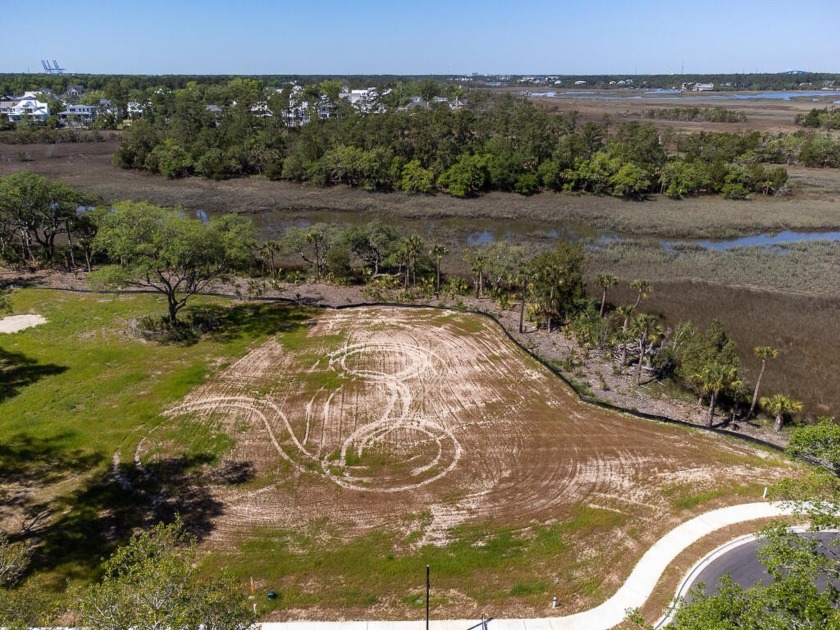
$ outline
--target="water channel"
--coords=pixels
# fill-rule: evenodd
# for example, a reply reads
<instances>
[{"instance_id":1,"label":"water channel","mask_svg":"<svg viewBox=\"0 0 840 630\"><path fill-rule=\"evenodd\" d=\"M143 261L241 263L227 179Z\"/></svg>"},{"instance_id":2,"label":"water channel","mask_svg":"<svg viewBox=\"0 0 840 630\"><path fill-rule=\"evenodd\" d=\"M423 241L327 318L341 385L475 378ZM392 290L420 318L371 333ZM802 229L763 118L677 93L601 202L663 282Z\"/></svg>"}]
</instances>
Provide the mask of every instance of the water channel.
<instances>
[{"instance_id":1,"label":"water channel","mask_svg":"<svg viewBox=\"0 0 840 630\"><path fill-rule=\"evenodd\" d=\"M627 239L656 241L669 251L687 247L696 247L716 251L725 251L743 247L759 247L774 248L795 243L822 241L840 242L840 231L792 231L767 232L726 239L661 239L603 231L583 224L557 224L525 220L483 219L450 217L430 219L414 219L382 217L381 222L399 229L404 234L417 233L426 238L446 241L455 245L473 247L503 240L512 242L541 243L549 244L557 240L585 243L591 246ZM263 212L251 216L262 237L268 239L277 239L290 227L305 228L320 222L342 226L362 225L372 220L369 214L331 211L307 211L292 215L285 211L281 213ZM200 209L196 214L197 218L207 221L207 214Z\"/></svg>"}]
</instances>

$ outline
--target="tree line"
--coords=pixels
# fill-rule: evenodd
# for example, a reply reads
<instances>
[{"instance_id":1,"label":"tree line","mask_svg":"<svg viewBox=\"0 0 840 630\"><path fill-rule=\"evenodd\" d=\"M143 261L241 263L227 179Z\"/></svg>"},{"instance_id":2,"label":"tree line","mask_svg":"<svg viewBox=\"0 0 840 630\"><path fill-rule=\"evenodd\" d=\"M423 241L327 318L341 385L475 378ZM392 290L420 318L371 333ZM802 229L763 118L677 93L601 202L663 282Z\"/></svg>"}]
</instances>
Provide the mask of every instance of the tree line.
<instances>
[{"instance_id":1,"label":"tree line","mask_svg":"<svg viewBox=\"0 0 840 630\"><path fill-rule=\"evenodd\" d=\"M309 94L313 115L309 124L289 127L280 112L288 110L291 95L283 90L266 94L259 83L237 79L222 87L191 85L182 90L151 92L148 112L125 132L114 159L117 164L173 177L199 175L215 179L255 175L325 186L341 184L373 191L399 190L420 194L442 191L460 198L494 190L531 194L544 190L606 194L637 200L662 191L673 197L702 194L720 194L737 199L752 193L772 194L784 189L788 175L783 167L766 169L761 163L836 166L838 143L812 134L775 136L771 134L691 134L674 140L649 123L629 122L616 125L609 121L580 123L578 115L550 113L522 99L472 92L468 106L454 111L446 102L409 110L391 108L385 113L366 116L339 99L327 119L315 117L316 97L327 95L318 85ZM206 110L210 103L222 105L221 113Z\"/></svg>"},{"instance_id":2,"label":"tree line","mask_svg":"<svg viewBox=\"0 0 840 630\"><path fill-rule=\"evenodd\" d=\"M606 89L622 89L618 82L632 77L634 87L655 88L673 88L685 83L714 83L717 91L735 91L739 90L762 91L782 90L789 91L813 90L840 85L840 74L813 72L787 72L777 73L647 74L621 75L557 75L563 86L572 86L576 80L585 80L588 86ZM106 91L109 99L134 90L144 90L162 86L172 90L184 88L189 82L222 84L236 77L229 75L99 75L68 73L57 75L45 75L41 73L0 73L0 94L17 94L30 90L48 88L61 95L70 85L84 85L86 89ZM421 81L448 83L464 77L453 75L290 75L249 75L242 77L260 81L270 86L278 86L293 81L310 84L328 80L337 80L354 87L366 87L373 86L385 88ZM471 78L470 82L479 85L488 80L498 80L499 77L483 75ZM505 78L505 83L516 84L521 77L516 75Z\"/></svg>"}]
</instances>

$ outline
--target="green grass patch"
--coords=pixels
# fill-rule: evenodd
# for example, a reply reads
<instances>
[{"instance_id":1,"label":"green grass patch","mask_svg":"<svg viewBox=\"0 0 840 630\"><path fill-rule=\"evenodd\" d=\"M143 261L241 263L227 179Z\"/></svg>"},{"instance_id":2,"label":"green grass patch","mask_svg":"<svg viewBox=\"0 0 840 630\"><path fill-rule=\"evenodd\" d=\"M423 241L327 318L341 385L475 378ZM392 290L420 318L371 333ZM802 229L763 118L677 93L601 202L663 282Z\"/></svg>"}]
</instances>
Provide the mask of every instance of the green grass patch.
<instances>
[{"instance_id":1,"label":"green grass patch","mask_svg":"<svg viewBox=\"0 0 840 630\"><path fill-rule=\"evenodd\" d=\"M517 597L541 594L547 592L549 586L547 582L542 581L532 583L522 582L514 584L508 591L508 596Z\"/></svg>"},{"instance_id":2,"label":"green grass patch","mask_svg":"<svg viewBox=\"0 0 840 630\"><path fill-rule=\"evenodd\" d=\"M223 456L230 451L234 444L234 439L222 429L218 418L211 416L198 421L192 413L170 418L153 433L152 447L143 456L151 459L178 456L183 456L189 461L195 462L202 460L211 465L218 463Z\"/></svg>"},{"instance_id":3,"label":"green grass patch","mask_svg":"<svg viewBox=\"0 0 840 630\"><path fill-rule=\"evenodd\" d=\"M583 505L575 509L571 519L559 525L561 532L568 535L580 535L584 536L619 527L625 525L628 519L628 515L621 512L590 507Z\"/></svg>"},{"instance_id":4,"label":"green grass patch","mask_svg":"<svg viewBox=\"0 0 840 630\"><path fill-rule=\"evenodd\" d=\"M340 348L345 339L343 334L320 335L316 336L310 335L310 325L303 325L286 331L278 335L277 340L288 350L298 352L303 352L317 346L317 350L327 353ZM311 311L313 317L318 311Z\"/></svg>"},{"instance_id":5,"label":"green grass patch","mask_svg":"<svg viewBox=\"0 0 840 630\"><path fill-rule=\"evenodd\" d=\"M672 508L679 510L691 510L725 496L754 497L759 497L761 493L760 486L756 484L719 487L696 491L691 484L674 484L663 489L663 494Z\"/></svg>"},{"instance_id":6,"label":"green grass patch","mask_svg":"<svg viewBox=\"0 0 840 630\"><path fill-rule=\"evenodd\" d=\"M142 340L131 334L131 322L141 316L165 312L165 301L153 295L102 295L23 289L13 295L14 314L39 313L49 321L44 325L0 337L0 474L6 482L23 484L44 496L26 495L21 510L48 509L56 516L31 536L40 547L34 567L38 577L62 591L69 580L89 580L98 576L99 562L136 527L170 516L177 508L196 532L208 531L208 524L221 509L204 488L198 470L217 461L231 448L234 438L212 420L199 422L190 416L168 419L160 414L202 383L223 364L230 363L273 334L295 332L316 312L284 305L244 303L196 296L191 304L214 311L219 326L202 338L181 344L161 344ZM126 492L110 479L113 453L119 453L121 474L145 492ZM144 461L145 474L135 467L133 457L139 441L148 435L148 446L157 450L156 457ZM247 470L230 470L224 483L245 483L249 478Z\"/></svg>"},{"instance_id":7,"label":"green grass patch","mask_svg":"<svg viewBox=\"0 0 840 630\"><path fill-rule=\"evenodd\" d=\"M341 523L322 522L306 531L256 528L241 542L236 553L210 556L205 559L204 570L212 573L225 566L245 583L250 576L282 593L282 601L277 608L313 607L337 609L388 602L404 610L406 616L426 603L421 589L425 579L425 565L430 564L434 591L438 600L449 590L457 591L483 605L501 604L512 599L539 600L551 589L550 576L561 576L570 591L593 593L600 587L600 580L592 577L593 571L580 564L570 540L594 534L601 535L626 523L626 514L582 506L565 522L522 530L499 527L491 522L454 528L448 545L413 548L407 543L417 541L416 532L403 540L397 532L379 531L348 541L344 539ZM413 520L422 528L430 522L427 514L419 514Z\"/></svg>"},{"instance_id":8,"label":"green grass patch","mask_svg":"<svg viewBox=\"0 0 840 630\"><path fill-rule=\"evenodd\" d=\"M476 334L482 332L485 328L485 323L480 315L461 315L450 320L450 325L457 331L466 334Z\"/></svg>"}]
</instances>

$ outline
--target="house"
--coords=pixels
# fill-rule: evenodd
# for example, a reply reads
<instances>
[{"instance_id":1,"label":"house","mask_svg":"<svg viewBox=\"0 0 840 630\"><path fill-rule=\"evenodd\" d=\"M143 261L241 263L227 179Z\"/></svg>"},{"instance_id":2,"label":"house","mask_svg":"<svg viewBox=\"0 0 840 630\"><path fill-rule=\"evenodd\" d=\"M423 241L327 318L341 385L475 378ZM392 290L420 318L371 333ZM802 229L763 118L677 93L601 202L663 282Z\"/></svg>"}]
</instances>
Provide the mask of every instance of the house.
<instances>
[{"instance_id":1,"label":"house","mask_svg":"<svg viewBox=\"0 0 840 630\"><path fill-rule=\"evenodd\" d=\"M48 104L39 100L39 93L33 92L27 92L21 97L16 99L15 103L9 110L8 115L10 122L20 122L25 118L40 122L46 122L50 114Z\"/></svg>"},{"instance_id":2,"label":"house","mask_svg":"<svg viewBox=\"0 0 840 630\"><path fill-rule=\"evenodd\" d=\"M693 86L692 90L696 92L714 91L715 84L711 83L706 84L702 83L697 83Z\"/></svg>"},{"instance_id":3,"label":"house","mask_svg":"<svg viewBox=\"0 0 840 630\"><path fill-rule=\"evenodd\" d=\"M375 87L369 87L371 88L346 91L339 93L339 98L347 101L359 112L364 114L379 113L384 113L386 110L385 105L380 101L381 97L390 93L390 90L386 90L381 95Z\"/></svg>"},{"instance_id":4,"label":"house","mask_svg":"<svg viewBox=\"0 0 840 630\"><path fill-rule=\"evenodd\" d=\"M322 120L330 118L335 112L336 106L327 95L321 94L319 97L319 101L317 107L317 112L318 118Z\"/></svg>"},{"instance_id":5,"label":"house","mask_svg":"<svg viewBox=\"0 0 840 630\"><path fill-rule=\"evenodd\" d=\"M55 100L60 101L61 99L53 90L46 88L40 88L42 89L34 90L33 94L42 96L49 100Z\"/></svg>"},{"instance_id":6,"label":"house","mask_svg":"<svg viewBox=\"0 0 840 630\"><path fill-rule=\"evenodd\" d=\"M460 98L456 97L450 104L450 108L455 111L462 109L466 106L466 102L461 100Z\"/></svg>"},{"instance_id":7,"label":"house","mask_svg":"<svg viewBox=\"0 0 840 630\"><path fill-rule=\"evenodd\" d=\"M12 108L16 105L17 101L10 97L4 97L0 102L0 116L8 116L11 112Z\"/></svg>"},{"instance_id":8,"label":"house","mask_svg":"<svg viewBox=\"0 0 840 630\"><path fill-rule=\"evenodd\" d=\"M67 109L58 113L60 119L64 124L79 125L88 125L94 120L98 113L96 106L88 105L80 105L73 104L67 105Z\"/></svg>"},{"instance_id":9,"label":"house","mask_svg":"<svg viewBox=\"0 0 840 630\"><path fill-rule=\"evenodd\" d=\"M80 85L71 85L66 89L65 96L69 99L77 99L81 97L84 92L84 87Z\"/></svg>"},{"instance_id":10,"label":"house","mask_svg":"<svg viewBox=\"0 0 840 630\"><path fill-rule=\"evenodd\" d=\"M282 109L282 115L285 126L289 128L301 127L311 122L310 105L308 101L290 102L289 107Z\"/></svg>"},{"instance_id":11,"label":"house","mask_svg":"<svg viewBox=\"0 0 840 630\"><path fill-rule=\"evenodd\" d=\"M140 118L144 116L145 111L151 107L151 103L147 101L146 103L142 103L135 101L131 101L127 103L127 110L128 118L131 119Z\"/></svg>"},{"instance_id":12,"label":"house","mask_svg":"<svg viewBox=\"0 0 840 630\"><path fill-rule=\"evenodd\" d=\"M428 109L430 104L419 96L412 96L410 100L407 104L399 108L396 110L402 112L407 111L411 111L417 109Z\"/></svg>"}]
</instances>

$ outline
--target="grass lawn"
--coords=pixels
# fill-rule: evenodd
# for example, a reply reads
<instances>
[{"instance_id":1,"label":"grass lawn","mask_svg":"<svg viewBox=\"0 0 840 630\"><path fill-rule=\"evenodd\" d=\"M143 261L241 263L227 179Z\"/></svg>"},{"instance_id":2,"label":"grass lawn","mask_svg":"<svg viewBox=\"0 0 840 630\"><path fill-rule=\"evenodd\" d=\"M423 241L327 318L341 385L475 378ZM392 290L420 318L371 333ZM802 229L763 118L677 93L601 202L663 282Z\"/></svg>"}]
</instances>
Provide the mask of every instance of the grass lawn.
<instances>
[{"instance_id":1,"label":"grass lawn","mask_svg":"<svg viewBox=\"0 0 840 630\"><path fill-rule=\"evenodd\" d=\"M93 295L26 289L13 295L14 314L40 313L49 323L10 335L0 335L0 437L0 523L11 532L29 526L40 546L34 562L36 571L55 586L62 586L66 578L88 578L95 576L100 559L134 527L146 525L165 513L191 506L195 515L186 518L200 535L214 511L205 496L177 496L178 487L197 465L213 459L230 447L230 438L184 419L167 429L166 437L187 447L181 460L161 471L143 496L130 495L108 480L116 452L127 477L138 477L133 467L133 454L141 435L161 421L160 413L205 380L214 369L244 355L248 349L274 332L293 331L314 312L279 305L247 304L218 299L196 298L193 304L225 308L224 326L196 343L167 345L143 341L130 333L130 321L146 314L166 312L163 300L151 295ZM157 506L154 496L166 491L171 500Z\"/></svg>"}]
</instances>

